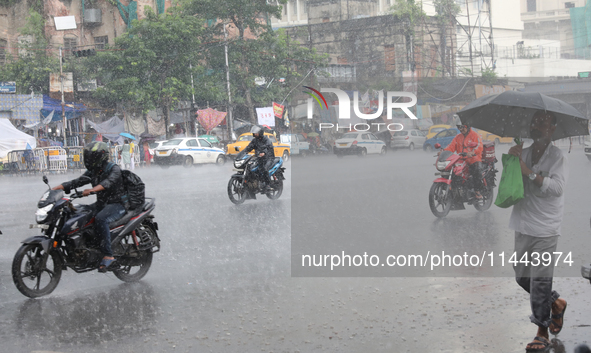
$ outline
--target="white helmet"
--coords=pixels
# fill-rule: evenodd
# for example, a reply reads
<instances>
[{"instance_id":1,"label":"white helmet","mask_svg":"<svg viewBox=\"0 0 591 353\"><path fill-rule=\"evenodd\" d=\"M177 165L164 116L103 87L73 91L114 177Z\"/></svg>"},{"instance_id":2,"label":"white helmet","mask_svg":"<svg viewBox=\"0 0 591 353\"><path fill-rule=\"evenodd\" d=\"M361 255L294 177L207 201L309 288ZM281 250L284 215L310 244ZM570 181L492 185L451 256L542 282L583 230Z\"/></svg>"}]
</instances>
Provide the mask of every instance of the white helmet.
<instances>
[{"instance_id":1,"label":"white helmet","mask_svg":"<svg viewBox=\"0 0 591 353\"><path fill-rule=\"evenodd\" d=\"M255 134L259 134L259 136L262 136L263 129L259 126L257 125L253 125L250 131L251 133Z\"/></svg>"}]
</instances>

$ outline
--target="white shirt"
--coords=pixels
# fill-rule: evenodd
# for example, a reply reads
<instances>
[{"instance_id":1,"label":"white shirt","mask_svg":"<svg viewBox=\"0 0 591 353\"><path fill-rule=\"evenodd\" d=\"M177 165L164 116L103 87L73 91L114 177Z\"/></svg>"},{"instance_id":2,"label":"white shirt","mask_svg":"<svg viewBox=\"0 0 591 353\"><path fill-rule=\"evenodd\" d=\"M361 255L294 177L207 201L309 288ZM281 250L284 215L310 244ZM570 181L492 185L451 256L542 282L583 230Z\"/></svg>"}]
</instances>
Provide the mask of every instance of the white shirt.
<instances>
[{"instance_id":1,"label":"white shirt","mask_svg":"<svg viewBox=\"0 0 591 353\"><path fill-rule=\"evenodd\" d=\"M531 147L523 149L522 159L531 170L544 177L541 188L537 186L528 177L524 175L524 197L520 202L513 206L509 227L516 231L527 235L541 237L560 235L564 206L564 192L568 176L567 159L563 152L557 147L550 144L546 149L536 165L532 166L532 151Z\"/></svg>"}]
</instances>

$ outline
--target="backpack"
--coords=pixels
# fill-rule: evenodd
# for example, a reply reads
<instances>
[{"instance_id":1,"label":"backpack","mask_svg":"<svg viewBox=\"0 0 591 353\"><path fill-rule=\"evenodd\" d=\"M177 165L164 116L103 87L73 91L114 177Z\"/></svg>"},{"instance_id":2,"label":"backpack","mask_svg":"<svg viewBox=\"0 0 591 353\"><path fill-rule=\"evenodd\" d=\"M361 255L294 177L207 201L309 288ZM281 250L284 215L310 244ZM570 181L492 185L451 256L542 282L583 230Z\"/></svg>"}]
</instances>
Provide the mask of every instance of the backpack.
<instances>
[{"instance_id":1,"label":"backpack","mask_svg":"<svg viewBox=\"0 0 591 353\"><path fill-rule=\"evenodd\" d=\"M124 189L126 193L122 198L124 202L128 205L130 210L134 210L139 207L143 207L145 200L145 185L139 177L134 173L128 170L121 170ZM105 169L108 174L112 168L115 164L110 162L109 166Z\"/></svg>"}]
</instances>

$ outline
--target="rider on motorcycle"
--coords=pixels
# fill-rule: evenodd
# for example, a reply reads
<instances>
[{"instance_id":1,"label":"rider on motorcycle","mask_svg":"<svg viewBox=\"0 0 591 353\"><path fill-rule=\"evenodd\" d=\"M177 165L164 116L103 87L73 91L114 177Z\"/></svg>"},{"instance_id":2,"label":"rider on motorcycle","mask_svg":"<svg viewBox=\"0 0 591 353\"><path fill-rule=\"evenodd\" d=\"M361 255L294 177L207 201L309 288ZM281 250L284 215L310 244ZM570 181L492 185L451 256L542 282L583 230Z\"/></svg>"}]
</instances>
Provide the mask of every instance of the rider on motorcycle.
<instances>
[{"instance_id":1,"label":"rider on motorcycle","mask_svg":"<svg viewBox=\"0 0 591 353\"><path fill-rule=\"evenodd\" d=\"M106 272L115 260L111 248L111 236L109 227L109 223L117 220L124 216L126 210L123 198L125 194L123 183L121 170L118 165L113 165L108 174L105 170L109 162L109 146L103 142L93 141L84 148L83 157L85 166L87 170L81 177L61 184L53 188L53 190L63 190L69 194L70 189L79 187L89 183L89 179L93 188L83 190L83 196L87 196L93 192L97 194L97 201L94 205L96 212L94 226L96 231L102 238L101 250L104 256L100 264L99 272Z\"/></svg>"},{"instance_id":2,"label":"rider on motorcycle","mask_svg":"<svg viewBox=\"0 0 591 353\"><path fill-rule=\"evenodd\" d=\"M273 190L270 186L269 170L271 167L275 157L274 152L274 147L270 139L265 136L262 128L258 126L254 125L251 129L254 139L248 144L246 148L237 155L236 160L240 159L247 153L254 149L257 156L259 157L258 162L258 168L264 184L263 192L269 192Z\"/></svg>"},{"instance_id":3,"label":"rider on motorcycle","mask_svg":"<svg viewBox=\"0 0 591 353\"><path fill-rule=\"evenodd\" d=\"M481 137L478 133L472 130L468 124L457 125L457 127L461 133L457 135L445 149L445 150L457 153L466 153L466 161L469 166L470 173L474 182L475 197L482 200L482 196L480 192L484 187L482 179L482 168L481 164L482 158L483 145ZM468 146L475 141L478 145L474 148Z\"/></svg>"}]
</instances>

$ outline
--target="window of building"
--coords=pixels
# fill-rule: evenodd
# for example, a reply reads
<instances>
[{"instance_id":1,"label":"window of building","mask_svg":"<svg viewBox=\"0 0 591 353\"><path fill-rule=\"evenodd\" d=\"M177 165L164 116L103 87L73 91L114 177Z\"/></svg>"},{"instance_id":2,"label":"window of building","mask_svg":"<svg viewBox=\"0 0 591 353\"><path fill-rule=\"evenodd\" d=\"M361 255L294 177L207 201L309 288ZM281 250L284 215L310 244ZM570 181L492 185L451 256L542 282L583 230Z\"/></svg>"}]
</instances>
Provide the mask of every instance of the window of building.
<instances>
[{"instance_id":1,"label":"window of building","mask_svg":"<svg viewBox=\"0 0 591 353\"><path fill-rule=\"evenodd\" d=\"M78 38L74 36L67 36L69 37L64 36L64 49L67 51L71 51L75 49L78 45Z\"/></svg>"},{"instance_id":2,"label":"window of building","mask_svg":"<svg viewBox=\"0 0 591 353\"><path fill-rule=\"evenodd\" d=\"M8 51L7 45L7 41L3 39L0 39L0 65L2 65L6 63L6 54Z\"/></svg>"},{"instance_id":3,"label":"window of building","mask_svg":"<svg viewBox=\"0 0 591 353\"><path fill-rule=\"evenodd\" d=\"M291 1L292 7L292 14L293 16L297 16L298 12L298 5L297 7L298 3L297 0L293 0Z\"/></svg>"},{"instance_id":4,"label":"window of building","mask_svg":"<svg viewBox=\"0 0 591 353\"><path fill-rule=\"evenodd\" d=\"M384 46L384 58L385 68L384 66L385 71L395 71L396 67L395 46L393 45L386 45L388 46Z\"/></svg>"},{"instance_id":5,"label":"window of building","mask_svg":"<svg viewBox=\"0 0 591 353\"><path fill-rule=\"evenodd\" d=\"M102 50L107 46L108 42L108 36L100 36L98 37L94 37L95 49Z\"/></svg>"},{"instance_id":6,"label":"window of building","mask_svg":"<svg viewBox=\"0 0 591 353\"><path fill-rule=\"evenodd\" d=\"M575 6L574 2L565 2L565 8L574 8Z\"/></svg>"},{"instance_id":7,"label":"window of building","mask_svg":"<svg viewBox=\"0 0 591 353\"><path fill-rule=\"evenodd\" d=\"M348 63L348 61L346 57L338 57L337 60L337 64L340 65L347 65Z\"/></svg>"},{"instance_id":8,"label":"window of building","mask_svg":"<svg viewBox=\"0 0 591 353\"><path fill-rule=\"evenodd\" d=\"M301 12L304 14L306 14L308 10L307 5L307 0L302 0L301 3Z\"/></svg>"},{"instance_id":9,"label":"window of building","mask_svg":"<svg viewBox=\"0 0 591 353\"><path fill-rule=\"evenodd\" d=\"M537 11L536 8L536 0L527 0L527 12L533 12Z\"/></svg>"}]
</instances>

